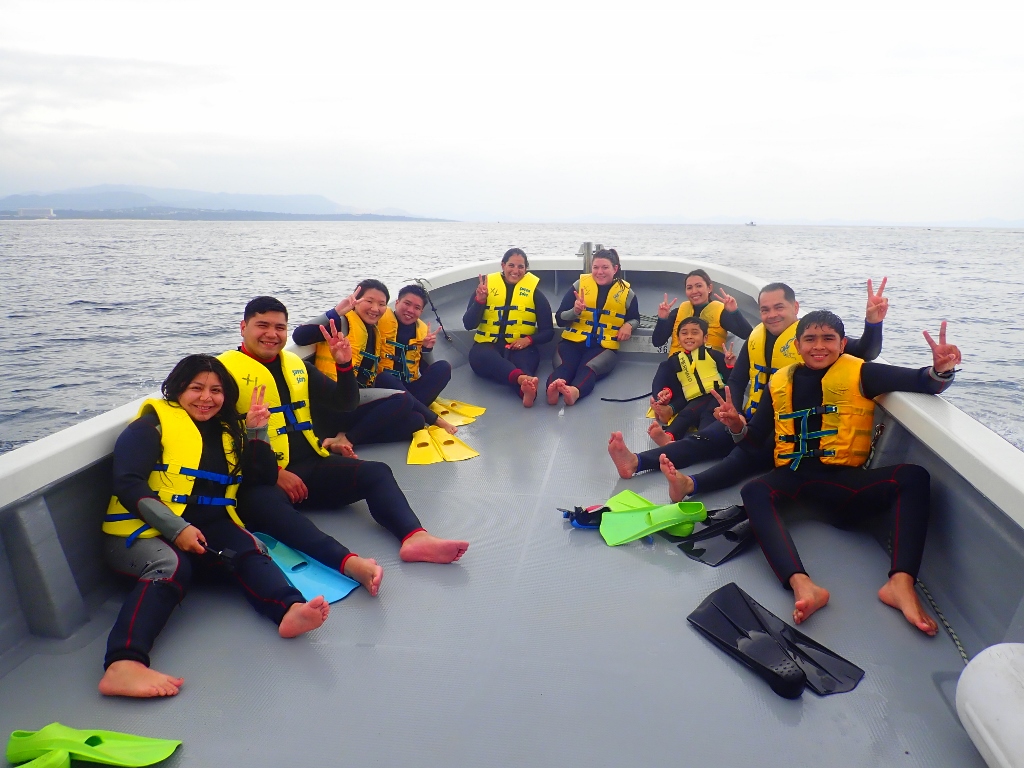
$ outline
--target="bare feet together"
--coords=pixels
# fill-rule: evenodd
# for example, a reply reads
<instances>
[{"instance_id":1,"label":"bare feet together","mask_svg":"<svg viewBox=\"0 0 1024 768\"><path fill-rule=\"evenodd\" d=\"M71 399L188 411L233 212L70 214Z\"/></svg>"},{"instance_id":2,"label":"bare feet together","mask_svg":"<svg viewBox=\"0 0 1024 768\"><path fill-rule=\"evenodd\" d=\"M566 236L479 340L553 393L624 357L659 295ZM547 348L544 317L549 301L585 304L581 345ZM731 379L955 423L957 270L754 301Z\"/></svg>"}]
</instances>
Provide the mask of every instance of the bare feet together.
<instances>
[{"instance_id":1,"label":"bare feet together","mask_svg":"<svg viewBox=\"0 0 1024 768\"><path fill-rule=\"evenodd\" d=\"M449 434L454 435L457 431L457 427L448 422L439 415L434 425L439 427Z\"/></svg>"},{"instance_id":2,"label":"bare feet together","mask_svg":"<svg viewBox=\"0 0 1024 768\"><path fill-rule=\"evenodd\" d=\"M686 475L680 474L667 456L663 454L660 458L660 469L668 481L669 487L669 496L671 501L675 503L680 502L694 491L694 484L692 478Z\"/></svg>"},{"instance_id":3,"label":"bare feet together","mask_svg":"<svg viewBox=\"0 0 1024 768\"><path fill-rule=\"evenodd\" d=\"M558 389L562 396L564 404L567 406L573 406L580 396L580 392L577 387L569 385L563 380L559 379L558 382L560 382Z\"/></svg>"},{"instance_id":4,"label":"bare feet together","mask_svg":"<svg viewBox=\"0 0 1024 768\"><path fill-rule=\"evenodd\" d=\"M356 555L346 559L343 574L358 582L373 596L377 596L382 581L383 569L374 559L363 558Z\"/></svg>"},{"instance_id":5,"label":"bare feet together","mask_svg":"<svg viewBox=\"0 0 1024 768\"><path fill-rule=\"evenodd\" d=\"M936 636L938 627L935 621L924 611L914 587L915 582L912 576L903 572L897 572L892 575L887 583L879 589L878 596L882 602L902 612L907 620L918 629L930 636Z\"/></svg>"},{"instance_id":6,"label":"bare feet together","mask_svg":"<svg viewBox=\"0 0 1024 768\"><path fill-rule=\"evenodd\" d=\"M669 443L674 441L674 437L665 431L661 425L656 421L653 420L647 431L654 443L661 447L665 446Z\"/></svg>"},{"instance_id":7,"label":"bare feet together","mask_svg":"<svg viewBox=\"0 0 1024 768\"><path fill-rule=\"evenodd\" d=\"M295 603L290 606L279 626L279 635L284 638L293 638L322 626L329 616L330 606L323 596L318 596L306 603Z\"/></svg>"},{"instance_id":8,"label":"bare feet together","mask_svg":"<svg viewBox=\"0 0 1024 768\"><path fill-rule=\"evenodd\" d=\"M138 661L128 660L120 660L112 663L106 670L98 685L99 693L108 696L122 696L142 698L170 696L176 695L183 684L184 680L151 669Z\"/></svg>"},{"instance_id":9,"label":"bare feet together","mask_svg":"<svg viewBox=\"0 0 1024 768\"><path fill-rule=\"evenodd\" d=\"M467 551L469 543L465 541L446 540L440 539L424 531L419 531L406 538L400 549L399 555L402 560L408 562L427 562L445 564L457 561Z\"/></svg>"},{"instance_id":10,"label":"bare feet together","mask_svg":"<svg viewBox=\"0 0 1024 768\"><path fill-rule=\"evenodd\" d=\"M621 432L613 432L608 443L608 452L617 469L619 476L625 479L632 477L635 473L638 466L638 459L636 455L629 450L626 446Z\"/></svg>"},{"instance_id":11,"label":"bare feet together","mask_svg":"<svg viewBox=\"0 0 1024 768\"><path fill-rule=\"evenodd\" d=\"M789 583L794 592L795 602L793 617L795 623L800 624L807 620L813 613L822 608L828 603L830 595L827 590L815 584L806 574L798 573L792 576Z\"/></svg>"},{"instance_id":12,"label":"bare feet together","mask_svg":"<svg viewBox=\"0 0 1024 768\"><path fill-rule=\"evenodd\" d=\"M548 405L557 405L560 394L560 387L565 385L564 379L556 379L549 384L546 389L546 394Z\"/></svg>"},{"instance_id":13,"label":"bare feet together","mask_svg":"<svg viewBox=\"0 0 1024 768\"><path fill-rule=\"evenodd\" d=\"M522 398L524 407L529 408L533 406L538 393L539 381L537 377L524 376L520 376L520 391Z\"/></svg>"},{"instance_id":14,"label":"bare feet together","mask_svg":"<svg viewBox=\"0 0 1024 768\"><path fill-rule=\"evenodd\" d=\"M335 438L325 438L322 442L322 447L327 450L340 455L353 459L358 458L353 445L344 433L339 433Z\"/></svg>"}]
</instances>

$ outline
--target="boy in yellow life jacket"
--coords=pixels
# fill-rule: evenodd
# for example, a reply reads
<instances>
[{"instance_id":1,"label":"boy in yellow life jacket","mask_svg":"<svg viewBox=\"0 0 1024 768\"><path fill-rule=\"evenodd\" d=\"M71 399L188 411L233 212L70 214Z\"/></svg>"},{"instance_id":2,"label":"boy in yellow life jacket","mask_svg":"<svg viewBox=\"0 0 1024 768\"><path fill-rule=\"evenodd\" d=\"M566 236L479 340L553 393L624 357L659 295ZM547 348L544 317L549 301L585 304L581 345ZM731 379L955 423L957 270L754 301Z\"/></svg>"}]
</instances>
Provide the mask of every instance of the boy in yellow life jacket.
<instances>
[{"instance_id":1,"label":"boy in yellow life jacket","mask_svg":"<svg viewBox=\"0 0 1024 768\"><path fill-rule=\"evenodd\" d=\"M891 564L887 581L877 593L882 602L901 611L912 626L933 637L938 627L919 602L914 587L923 552L929 516L929 473L922 467L910 464L865 469L872 445L875 397L888 392L941 393L952 383L961 355L957 347L946 342L946 323L942 321L938 344L924 331L933 355L931 367L911 369L864 361L846 354L845 330L841 319L829 311L814 311L801 318L794 336L801 361L776 372L769 381L769 390L749 424L729 397L722 398L716 415L738 444L747 443L756 448L766 441L773 441L775 470L744 485L741 494L753 530L765 556L783 586L794 591L794 621L800 624L829 602L829 592L810 579L780 514L785 504L800 499L816 504L838 527L846 527L874 515L893 511Z\"/></svg>"},{"instance_id":2,"label":"boy in yellow life jacket","mask_svg":"<svg viewBox=\"0 0 1024 768\"><path fill-rule=\"evenodd\" d=\"M680 351L660 364L653 381L651 403L657 419L650 426L648 433L657 445L664 445L684 435L692 428L701 429L716 422L713 413L716 402L711 395L711 391L724 389L728 371L724 353L706 346L708 324L703 318L690 316L680 321L677 333L677 341Z\"/></svg>"}]
</instances>

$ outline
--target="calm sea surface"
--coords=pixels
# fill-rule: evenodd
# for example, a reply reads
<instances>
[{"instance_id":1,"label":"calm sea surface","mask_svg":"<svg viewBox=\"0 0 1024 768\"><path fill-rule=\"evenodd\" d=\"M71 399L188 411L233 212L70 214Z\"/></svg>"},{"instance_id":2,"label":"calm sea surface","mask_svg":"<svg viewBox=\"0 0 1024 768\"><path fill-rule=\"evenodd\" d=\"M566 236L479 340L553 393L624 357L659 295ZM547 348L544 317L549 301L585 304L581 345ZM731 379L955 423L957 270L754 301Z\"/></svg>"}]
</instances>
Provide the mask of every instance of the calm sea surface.
<instances>
[{"instance_id":1,"label":"calm sea surface","mask_svg":"<svg viewBox=\"0 0 1024 768\"><path fill-rule=\"evenodd\" d=\"M920 332L927 328L936 338L940 319L949 320L949 340L963 349L963 371L947 398L1019 447L1024 448L1024 325L1021 302L1024 292L1024 230L824 227L307 222L0 221L0 312L6 321L0 349L0 452L4 452L154 391L178 358L195 351L219 352L237 344L241 309L254 294L273 294L285 301L295 322L320 313L365 277L379 277L394 290L413 278L457 264L483 260L495 261L513 244L535 257L569 256L586 240L616 246L628 271L629 258L685 256L740 268L768 280L781 280L794 286L803 309L832 308L855 330L863 317L866 279L887 276L890 302L883 353L890 363L917 366L927 364L931 354Z\"/></svg>"}]
</instances>

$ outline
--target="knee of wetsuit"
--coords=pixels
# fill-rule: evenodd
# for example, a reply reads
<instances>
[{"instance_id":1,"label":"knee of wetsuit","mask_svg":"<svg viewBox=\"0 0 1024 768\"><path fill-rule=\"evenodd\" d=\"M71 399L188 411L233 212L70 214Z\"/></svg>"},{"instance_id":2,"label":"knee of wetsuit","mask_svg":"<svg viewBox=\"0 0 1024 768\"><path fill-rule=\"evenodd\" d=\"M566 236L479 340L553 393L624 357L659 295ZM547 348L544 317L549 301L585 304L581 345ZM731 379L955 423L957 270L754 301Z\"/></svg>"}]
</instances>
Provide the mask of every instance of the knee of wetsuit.
<instances>
[{"instance_id":1,"label":"knee of wetsuit","mask_svg":"<svg viewBox=\"0 0 1024 768\"><path fill-rule=\"evenodd\" d=\"M367 482L376 483L386 482L395 483L394 475L390 466L383 462L369 461L363 461L359 469L360 473Z\"/></svg>"},{"instance_id":2,"label":"knee of wetsuit","mask_svg":"<svg viewBox=\"0 0 1024 768\"><path fill-rule=\"evenodd\" d=\"M903 464L896 469L893 476L896 481L903 483L916 483L925 487L930 486L930 473L922 466L911 464Z\"/></svg>"}]
</instances>

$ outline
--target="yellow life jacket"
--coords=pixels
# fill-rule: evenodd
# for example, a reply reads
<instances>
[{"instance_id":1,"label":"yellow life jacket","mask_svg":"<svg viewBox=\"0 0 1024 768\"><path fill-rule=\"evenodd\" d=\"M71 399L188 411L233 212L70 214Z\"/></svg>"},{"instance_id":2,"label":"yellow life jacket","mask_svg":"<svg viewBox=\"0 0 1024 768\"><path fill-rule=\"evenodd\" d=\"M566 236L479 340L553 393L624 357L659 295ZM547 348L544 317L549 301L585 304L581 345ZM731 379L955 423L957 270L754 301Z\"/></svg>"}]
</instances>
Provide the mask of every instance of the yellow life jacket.
<instances>
[{"instance_id":1,"label":"yellow life jacket","mask_svg":"<svg viewBox=\"0 0 1024 768\"><path fill-rule=\"evenodd\" d=\"M366 350L368 335L365 323L353 309L345 314L348 330L346 334L352 347L352 365L359 383L363 387L371 386L378 373L391 367L390 357L394 354L393 342L397 335L398 321L391 308L387 308L375 326L375 350L369 354ZM321 341L315 347L314 363L315 367L333 380L337 380L336 364L327 341Z\"/></svg>"},{"instance_id":2,"label":"yellow life jacket","mask_svg":"<svg viewBox=\"0 0 1024 768\"><path fill-rule=\"evenodd\" d=\"M709 302L698 316L708 323L708 331L706 337L706 345L714 349L724 352L724 348L727 337L727 332L721 325L721 316L725 308L723 303L717 300ZM678 338L678 331L681 321L694 315L694 306L689 300L679 306L672 330L669 357L682 351Z\"/></svg>"},{"instance_id":3,"label":"yellow life jacket","mask_svg":"<svg viewBox=\"0 0 1024 768\"><path fill-rule=\"evenodd\" d=\"M695 359L683 349L677 355L681 369L677 376L683 391L683 395L688 402L715 390L724 388L724 382L718 370L717 363L709 353L709 348L705 346L697 349Z\"/></svg>"},{"instance_id":4,"label":"yellow life jacket","mask_svg":"<svg viewBox=\"0 0 1024 768\"><path fill-rule=\"evenodd\" d=\"M870 454L874 422L874 401L863 396L860 391L861 371L864 360L843 353L825 374L822 381L823 404L817 408L793 411L793 376L800 364L791 365L776 372L770 380L770 389L775 415L775 463L777 467L791 466L795 471L804 457L818 457L823 464L857 467L863 465ZM808 417L820 414L822 421L820 431L807 432ZM818 448L808 449L808 441L819 439Z\"/></svg>"},{"instance_id":5,"label":"yellow life jacket","mask_svg":"<svg viewBox=\"0 0 1024 768\"><path fill-rule=\"evenodd\" d=\"M181 516L189 502L222 506L237 525L244 527L233 508L242 477L207 472L198 469L202 454L203 444L202 435L193 420L180 405L161 399L147 399L140 407L136 420L151 410L155 412L160 423L161 459L149 476L148 485L174 514ZM103 532L126 538L126 546L130 546L138 538L150 538L158 536L159 532L147 524L135 513L129 512L114 495L110 500L102 527ZM193 497L191 494L196 478L218 482L224 486L224 495L220 497ZM229 467L237 466L239 460L231 436L223 432L223 448Z\"/></svg>"},{"instance_id":6,"label":"yellow life jacket","mask_svg":"<svg viewBox=\"0 0 1024 768\"><path fill-rule=\"evenodd\" d=\"M318 455L325 457L331 454L322 448L313 430L309 398L308 377L304 361L293 353L284 350L280 352L281 368L290 394L290 404L283 404L275 379L267 367L257 360L238 350L229 350L218 357L232 375L239 389L239 397L236 407L239 413L248 413L253 388L266 385L265 402L271 413L268 429L271 447L281 468L287 468L289 461L288 433L300 431Z\"/></svg>"},{"instance_id":7,"label":"yellow life jacket","mask_svg":"<svg viewBox=\"0 0 1024 768\"><path fill-rule=\"evenodd\" d=\"M428 325L421 320L417 319L415 333L408 344L402 344L397 341L397 333L395 340L391 344L394 351L389 360L389 368L393 370L400 379L405 382L414 381L420 377L419 367L423 349L422 344L428 333Z\"/></svg>"},{"instance_id":8,"label":"yellow life jacket","mask_svg":"<svg viewBox=\"0 0 1024 768\"><path fill-rule=\"evenodd\" d=\"M795 322L778 336L773 349L770 367L765 358L767 331L763 323L756 325L747 340L747 345L749 360L749 388L743 407L743 412L749 422L755 412L762 396L767 389L770 377L777 371L789 365L801 363L802 359L796 349L795 335L797 323Z\"/></svg>"},{"instance_id":9,"label":"yellow life jacket","mask_svg":"<svg viewBox=\"0 0 1024 768\"><path fill-rule=\"evenodd\" d=\"M588 346L593 346L596 340L604 348L615 350L619 348L620 342L615 337L625 321L630 284L619 279L610 286L603 308L598 313L596 306L599 287L591 274L580 275L579 290L583 295L586 306L583 312L568 329L563 332L562 338L571 341L586 341Z\"/></svg>"},{"instance_id":10,"label":"yellow life jacket","mask_svg":"<svg viewBox=\"0 0 1024 768\"><path fill-rule=\"evenodd\" d=\"M506 305L506 284L501 273L497 272L487 275L487 300L482 319L476 330L473 342L486 343L493 343L499 338L502 319L506 321L504 337L508 341L513 341L525 336L531 336L537 329L537 318L534 294L540 279L532 273L527 272L513 287L510 303Z\"/></svg>"}]
</instances>

